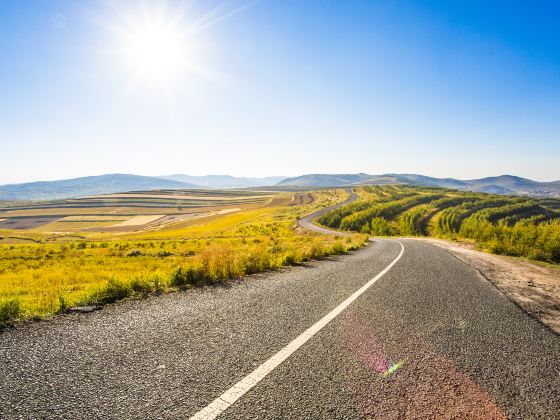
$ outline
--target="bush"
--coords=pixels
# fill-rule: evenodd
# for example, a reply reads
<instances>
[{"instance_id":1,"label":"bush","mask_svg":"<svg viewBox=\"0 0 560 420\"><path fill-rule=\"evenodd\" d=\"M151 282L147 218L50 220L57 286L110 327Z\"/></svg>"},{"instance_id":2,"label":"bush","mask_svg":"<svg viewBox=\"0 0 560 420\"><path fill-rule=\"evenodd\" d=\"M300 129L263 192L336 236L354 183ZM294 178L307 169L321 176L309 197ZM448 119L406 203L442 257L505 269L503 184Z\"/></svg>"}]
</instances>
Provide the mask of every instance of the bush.
<instances>
[{"instance_id":1,"label":"bush","mask_svg":"<svg viewBox=\"0 0 560 420\"><path fill-rule=\"evenodd\" d=\"M143 254L143 252L138 249L133 249L129 251L126 254L127 257L135 257L142 256Z\"/></svg>"},{"instance_id":2,"label":"bush","mask_svg":"<svg viewBox=\"0 0 560 420\"><path fill-rule=\"evenodd\" d=\"M141 296L145 296L155 291L152 283L149 279L137 277L131 280L130 284L130 288L133 294Z\"/></svg>"},{"instance_id":3,"label":"bush","mask_svg":"<svg viewBox=\"0 0 560 420\"><path fill-rule=\"evenodd\" d=\"M1 328L13 325L14 321L19 317L21 313L21 309L19 299L7 300L9 301L0 302L0 328Z\"/></svg>"},{"instance_id":4,"label":"bush","mask_svg":"<svg viewBox=\"0 0 560 420\"><path fill-rule=\"evenodd\" d=\"M339 240L338 240L331 246L330 250L330 254L337 255L343 254L346 252L346 248L343 243Z\"/></svg>"},{"instance_id":5,"label":"bush","mask_svg":"<svg viewBox=\"0 0 560 420\"><path fill-rule=\"evenodd\" d=\"M190 266L184 267L178 266L170 272L169 280L169 284L174 287L183 288L190 286L197 285L211 280L211 278L203 266Z\"/></svg>"},{"instance_id":6,"label":"bush","mask_svg":"<svg viewBox=\"0 0 560 420\"><path fill-rule=\"evenodd\" d=\"M174 254L170 252L165 250L161 250L156 253L156 256L162 258L166 257L171 256Z\"/></svg>"},{"instance_id":7,"label":"bush","mask_svg":"<svg viewBox=\"0 0 560 420\"><path fill-rule=\"evenodd\" d=\"M301 263L303 259L301 253L300 253L295 250L289 250L283 257L281 265L286 265L290 266L297 265L301 264Z\"/></svg>"},{"instance_id":8,"label":"bush","mask_svg":"<svg viewBox=\"0 0 560 420\"><path fill-rule=\"evenodd\" d=\"M309 250L308 257L310 259L319 259L324 258L326 254L325 249L322 243L323 242L314 242Z\"/></svg>"},{"instance_id":9,"label":"bush","mask_svg":"<svg viewBox=\"0 0 560 420\"><path fill-rule=\"evenodd\" d=\"M116 279L109 279L106 285L93 293L87 301L87 303L102 304L107 304L115 302L123 299L130 296L132 293L132 289L130 285Z\"/></svg>"}]
</instances>

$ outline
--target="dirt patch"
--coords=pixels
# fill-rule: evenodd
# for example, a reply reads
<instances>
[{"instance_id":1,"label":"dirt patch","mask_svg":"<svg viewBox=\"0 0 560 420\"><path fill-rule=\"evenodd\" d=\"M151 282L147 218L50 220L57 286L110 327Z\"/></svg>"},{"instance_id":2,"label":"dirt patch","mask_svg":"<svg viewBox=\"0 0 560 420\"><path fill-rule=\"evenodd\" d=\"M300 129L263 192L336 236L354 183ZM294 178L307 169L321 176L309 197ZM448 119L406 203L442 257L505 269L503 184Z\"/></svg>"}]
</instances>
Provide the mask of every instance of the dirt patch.
<instances>
[{"instance_id":1,"label":"dirt patch","mask_svg":"<svg viewBox=\"0 0 560 420\"><path fill-rule=\"evenodd\" d=\"M240 208L230 208L228 209L224 209L217 212L216 214L226 214L239 211L243 209Z\"/></svg>"},{"instance_id":2,"label":"dirt patch","mask_svg":"<svg viewBox=\"0 0 560 420\"><path fill-rule=\"evenodd\" d=\"M292 201L288 204L291 206L310 204L314 202L315 200L314 195L313 197L312 193L306 192L300 192L302 193L297 193L293 195Z\"/></svg>"},{"instance_id":3,"label":"dirt patch","mask_svg":"<svg viewBox=\"0 0 560 420\"><path fill-rule=\"evenodd\" d=\"M494 285L528 313L558 333L560 333L560 267L542 265L524 260L515 258L490 254L476 250L472 244L451 242L435 239L423 239L450 252L458 258L475 268Z\"/></svg>"},{"instance_id":4,"label":"dirt patch","mask_svg":"<svg viewBox=\"0 0 560 420\"><path fill-rule=\"evenodd\" d=\"M166 215L142 215L140 216L136 216L122 222L112 226L115 227L141 226L155 221L164 217Z\"/></svg>"}]
</instances>

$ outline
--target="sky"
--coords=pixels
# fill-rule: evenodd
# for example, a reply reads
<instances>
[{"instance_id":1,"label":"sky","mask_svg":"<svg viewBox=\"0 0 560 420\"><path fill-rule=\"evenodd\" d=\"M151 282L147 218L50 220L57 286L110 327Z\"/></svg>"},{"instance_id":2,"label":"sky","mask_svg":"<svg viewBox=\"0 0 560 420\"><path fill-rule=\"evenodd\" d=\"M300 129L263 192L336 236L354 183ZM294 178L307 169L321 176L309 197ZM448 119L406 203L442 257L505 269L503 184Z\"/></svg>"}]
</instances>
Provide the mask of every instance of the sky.
<instances>
[{"instance_id":1,"label":"sky","mask_svg":"<svg viewBox=\"0 0 560 420\"><path fill-rule=\"evenodd\" d=\"M300 175L307 173L417 173L438 177L475 178L509 173L542 181L560 180L560 4L556 1L394 1L276 0L246 1L132 1L0 0L0 184L114 173L157 175L183 173L192 175L227 174L238 176Z\"/></svg>"}]
</instances>

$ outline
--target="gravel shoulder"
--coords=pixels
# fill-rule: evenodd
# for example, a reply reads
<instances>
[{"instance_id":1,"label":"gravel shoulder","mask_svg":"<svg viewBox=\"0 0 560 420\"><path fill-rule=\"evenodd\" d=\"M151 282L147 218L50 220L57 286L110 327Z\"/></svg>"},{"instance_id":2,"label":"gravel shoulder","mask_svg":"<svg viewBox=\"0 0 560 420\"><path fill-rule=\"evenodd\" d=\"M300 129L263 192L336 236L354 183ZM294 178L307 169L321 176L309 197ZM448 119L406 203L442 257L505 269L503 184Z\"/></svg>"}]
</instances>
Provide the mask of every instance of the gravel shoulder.
<instances>
[{"instance_id":1,"label":"gravel shoulder","mask_svg":"<svg viewBox=\"0 0 560 420\"><path fill-rule=\"evenodd\" d=\"M476 250L474 244L454 242L438 239L427 238L418 240L429 242L450 252L459 259L477 270L489 281L513 301L528 313L549 327L555 332L560 334L560 268L540 264L521 259L491 254Z\"/></svg>"}]
</instances>

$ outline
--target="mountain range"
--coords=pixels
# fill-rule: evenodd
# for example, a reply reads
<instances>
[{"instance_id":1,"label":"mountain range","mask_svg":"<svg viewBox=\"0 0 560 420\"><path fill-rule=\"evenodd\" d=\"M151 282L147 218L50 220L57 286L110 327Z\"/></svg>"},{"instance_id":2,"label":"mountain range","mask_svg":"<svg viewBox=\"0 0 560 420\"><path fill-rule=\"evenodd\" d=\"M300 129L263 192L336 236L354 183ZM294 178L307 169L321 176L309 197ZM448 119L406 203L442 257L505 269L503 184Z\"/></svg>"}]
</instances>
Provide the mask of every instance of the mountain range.
<instances>
[{"instance_id":1,"label":"mountain range","mask_svg":"<svg viewBox=\"0 0 560 420\"><path fill-rule=\"evenodd\" d=\"M357 174L310 174L289 178L279 176L259 178L237 177L226 175L191 176L180 174L154 177L125 174L110 174L77 178L65 180L32 182L28 183L0 185L0 200L42 200L70 198L129 191L165 189L190 189L275 187L279 189L337 187L376 184L400 184L452 188L462 190L502 194L560 197L560 181L550 182L541 182L510 175L468 180L462 180L451 178L437 178L414 174L393 174L373 175L359 173Z\"/></svg>"},{"instance_id":2,"label":"mountain range","mask_svg":"<svg viewBox=\"0 0 560 420\"><path fill-rule=\"evenodd\" d=\"M125 174L104 174L106 175L82 177L64 180L31 182L27 183L0 185L0 200L42 200L71 198L102 194L139 190L197 188L201 188L193 184L154 177Z\"/></svg>"},{"instance_id":3,"label":"mountain range","mask_svg":"<svg viewBox=\"0 0 560 420\"><path fill-rule=\"evenodd\" d=\"M249 177L236 177L228 175L217 175L193 176L182 174L161 176L160 178L195 184L200 187L209 188L221 188L225 189L232 188L245 188L276 185L287 177L282 176L275 176L259 178Z\"/></svg>"},{"instance_id":4,"label":"mountain range","mask_svg":"<svg viewBox=\"0 0 560 420\"><path fill-rule=\"evenodd\" d=\"M503 194L541 196L560 196L560 181L548 182L540 182L511 175L505 175L468 180L462 180L451 178L438 178L415 174L394 174L372 175L360 173L358 174L311 174L282 180L276 185L283 186L306 187L335 187L344 186L401 184L421 186L429 186L498 194Z\"/></svg>"}]
</instances>

